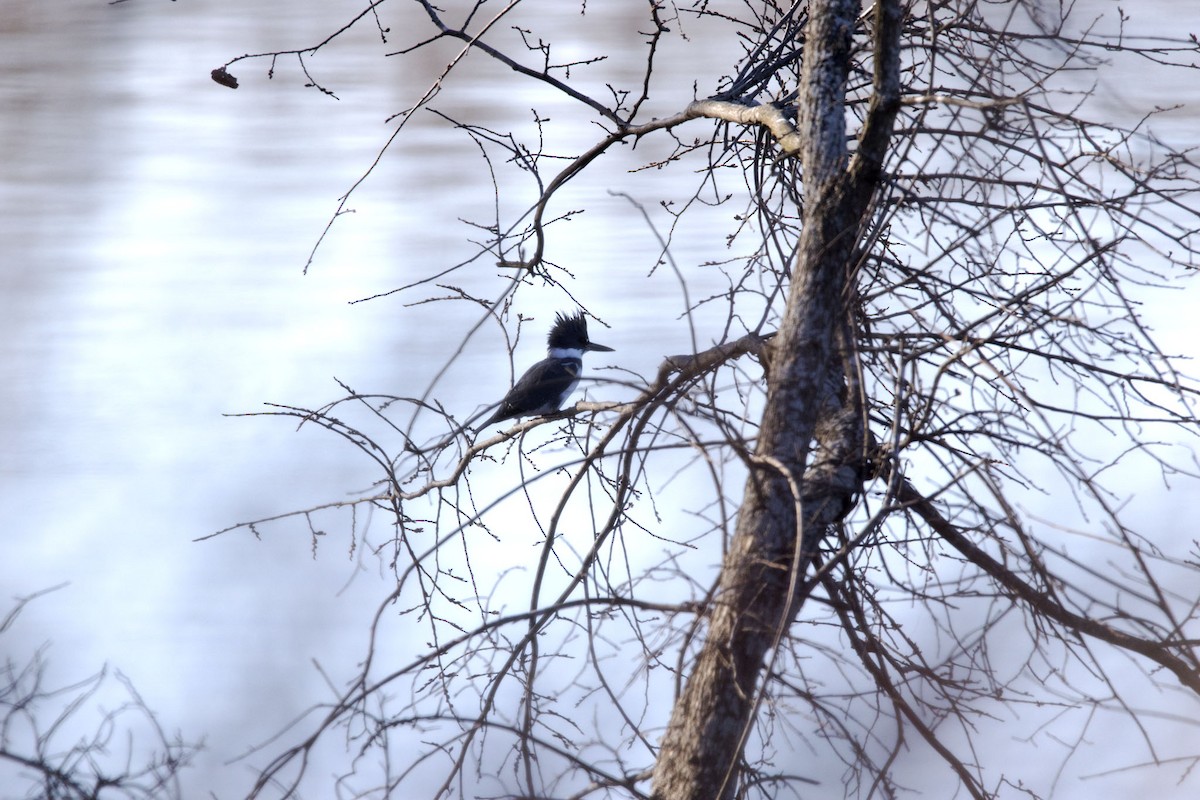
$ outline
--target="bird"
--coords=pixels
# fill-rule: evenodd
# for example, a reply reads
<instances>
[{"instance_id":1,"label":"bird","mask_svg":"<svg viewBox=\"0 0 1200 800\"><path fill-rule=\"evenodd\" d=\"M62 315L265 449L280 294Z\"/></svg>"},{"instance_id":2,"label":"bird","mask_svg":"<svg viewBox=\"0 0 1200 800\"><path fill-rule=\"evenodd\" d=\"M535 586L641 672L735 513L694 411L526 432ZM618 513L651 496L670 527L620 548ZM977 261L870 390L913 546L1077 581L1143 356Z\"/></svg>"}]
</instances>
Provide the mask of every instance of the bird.
<instances>
[{"instance_id":1,"label":"bird","mask_svg":"<svg viewBox=\"0 0 1200 800\"><path fill-rule=\"evenodd\" d=\"M517 417L543 415L558 411L577 386L582 372L582 357L585 352L613 352L613 348L591 342L588 336L586 320L582 312L569 315L559 312L548 334L548 356L529 368L500 402L496 411L479 428Z\"/></svg>"}]
</instances>

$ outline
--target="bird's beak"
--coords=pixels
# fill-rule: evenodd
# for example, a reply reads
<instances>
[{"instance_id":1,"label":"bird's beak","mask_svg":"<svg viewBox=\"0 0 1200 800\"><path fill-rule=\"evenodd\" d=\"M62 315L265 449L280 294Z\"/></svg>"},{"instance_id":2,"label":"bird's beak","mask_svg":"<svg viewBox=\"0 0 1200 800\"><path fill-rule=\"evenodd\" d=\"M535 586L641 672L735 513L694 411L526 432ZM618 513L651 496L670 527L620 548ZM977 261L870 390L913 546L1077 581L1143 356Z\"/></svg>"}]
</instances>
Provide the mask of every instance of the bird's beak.
<instances>
[{"instance_id":1,"label":"bird's beak","mask_svg":"<svg viewBox=\"0 0 1200 800\"><path fill-rule=\"evenodd\" d=\"M585 351L614 352L613 348L590 342L584 347Z\"/></svg>"}]
</instances>

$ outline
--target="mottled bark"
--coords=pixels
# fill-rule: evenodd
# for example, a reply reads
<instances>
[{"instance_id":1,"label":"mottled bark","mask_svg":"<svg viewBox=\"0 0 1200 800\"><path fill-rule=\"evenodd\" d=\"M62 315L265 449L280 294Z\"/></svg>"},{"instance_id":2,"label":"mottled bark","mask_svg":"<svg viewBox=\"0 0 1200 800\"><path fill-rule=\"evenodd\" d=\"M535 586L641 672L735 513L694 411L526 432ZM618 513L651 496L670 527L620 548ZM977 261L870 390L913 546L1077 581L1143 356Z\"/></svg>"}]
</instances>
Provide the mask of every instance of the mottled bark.
<instances>
[{"instance_id":1,"label":"mottled bark","mask_svg":"<svg viewBox=\"0 0 1200 800\"><path fill-rule=\"evenodd\" d=\"M663 800L728 798L735 791L738 760L755 710L757 689L767 656L800 607L798 588L812 554L805 552L845 510L859 484L862 427L850 368L852 336L846 331L850 277L858 249L859 231L879 175L898 103L898 42L902 11L899 2L880 2L875 11L875 94L854 158L846 148L844 100L858 7L852 0L817 0L810 5L798 106L805 218L783 322L769 349L767 402L735 535L723 564L706 637L663 738L653 781L654 796Z\"/></svg>"}]
</instances>

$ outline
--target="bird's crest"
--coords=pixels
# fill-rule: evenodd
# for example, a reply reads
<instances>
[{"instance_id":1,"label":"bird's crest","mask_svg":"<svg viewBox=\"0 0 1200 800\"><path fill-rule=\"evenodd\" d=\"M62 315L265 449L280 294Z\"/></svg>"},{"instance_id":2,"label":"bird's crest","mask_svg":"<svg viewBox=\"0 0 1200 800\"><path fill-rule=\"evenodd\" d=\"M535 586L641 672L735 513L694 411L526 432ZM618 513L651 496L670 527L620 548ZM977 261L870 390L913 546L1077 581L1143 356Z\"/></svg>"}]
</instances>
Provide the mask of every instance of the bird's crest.
<instances>
[{"instance_id":1,"label":"bird's crest","mask_svg":"<svg viewBox=\"0 0 1200 800\"><path fill-rule=\"evenodd\" d=\"M569 348L580 347L589 343L586 319L582 312L570 315L559 312L548 336L548 348Z\"/></svg>"}]
</instances>

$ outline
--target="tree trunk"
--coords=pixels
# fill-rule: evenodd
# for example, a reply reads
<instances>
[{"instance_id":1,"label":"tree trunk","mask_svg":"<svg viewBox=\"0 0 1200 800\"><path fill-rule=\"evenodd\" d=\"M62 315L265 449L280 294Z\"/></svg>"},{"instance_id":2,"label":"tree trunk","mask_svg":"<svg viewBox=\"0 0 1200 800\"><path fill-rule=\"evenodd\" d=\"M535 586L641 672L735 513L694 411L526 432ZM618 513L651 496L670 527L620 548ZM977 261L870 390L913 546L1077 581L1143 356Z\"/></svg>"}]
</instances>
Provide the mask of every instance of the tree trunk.
<instances>
[{"instance_id":1,"label":"tree trunk","mask_svg":"<svg viewBox=\"0 0 1200 800\"><path fill-rule=\"evenodd\" d=\"M845 140L845 89L858 10L854 0L815 0L809 4L797 126L804 140L800 153L803 177L804 221L784 318L767 358L767 402L735 535L722 567L707 636L663 737L653 779L653 794L661 800L730 798L736 789L737 764L752 721L764 659L793 620L801 604L802 575L823 532L845 512L859 483L863 426L856 393L845 389L856 382L851 365L853 336L847 325L852 269L857 255L859 231L878 178L898 104L898 44L902 12L898 0L881 0L875 11L875 92L852 161Z\"/></svg>"}]
</instances>

